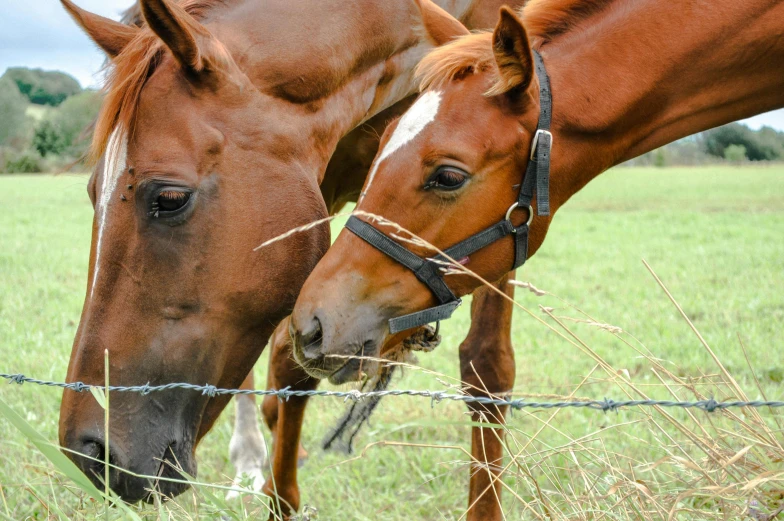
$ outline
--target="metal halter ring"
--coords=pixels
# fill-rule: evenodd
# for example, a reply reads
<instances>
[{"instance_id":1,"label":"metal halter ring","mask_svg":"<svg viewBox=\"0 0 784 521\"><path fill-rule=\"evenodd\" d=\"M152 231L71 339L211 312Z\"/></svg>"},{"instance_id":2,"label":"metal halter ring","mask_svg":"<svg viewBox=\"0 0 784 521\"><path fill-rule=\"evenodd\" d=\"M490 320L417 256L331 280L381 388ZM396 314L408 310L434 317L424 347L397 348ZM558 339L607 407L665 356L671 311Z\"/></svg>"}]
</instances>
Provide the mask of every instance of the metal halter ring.
<instances>
[{"instance_id":1,"label":"metal halter ring","mask_svg":"<svg viewBox=\"0 0 784 521\"><path fill-rule=\"evenodd\" d=\"M510 218L513 211L520 205L517 201L511 205L507 211L505 216L505 220L511 222ZM528 208L529 216L525 226L530 226L534 216L532 205L529 205Z\"/></svg>"}]
</instances>

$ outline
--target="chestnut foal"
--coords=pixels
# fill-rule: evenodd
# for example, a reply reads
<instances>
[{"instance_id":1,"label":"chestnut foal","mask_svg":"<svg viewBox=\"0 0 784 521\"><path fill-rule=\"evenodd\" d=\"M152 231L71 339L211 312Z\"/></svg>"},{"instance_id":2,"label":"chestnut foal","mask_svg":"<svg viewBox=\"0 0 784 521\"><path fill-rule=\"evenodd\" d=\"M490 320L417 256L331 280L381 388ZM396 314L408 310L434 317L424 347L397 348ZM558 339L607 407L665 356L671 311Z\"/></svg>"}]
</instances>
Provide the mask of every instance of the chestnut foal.
<instances>
[{"instance_id":1,"label":"chestnut foal","mask_svg":"<svg viewBox=\"0 0 784 521\"><path fill-rule=\"evenodd\" d=\"M591 179L612 166L684 136L719 125L784 106L784 39L780 38L784 3L778 0L716 0L705 13L702 1L531 0L519 14L504 8L494 32L466 35L431 52L417 67L423 93L413 108L387 130L357 209L391 220L444 251L458 244L459 262L511 296L510 269L537 252L544 239L553 214ZM504 393L514 385L514 357L508 338L511 304L481 286L477 278L458 274L445 277L428 258L433 252L396 241L385 228L356 215L305 283L291 318L295 354L311 374L320 376L344 370L329 355L381 355L408 332L401 330L450 311L428 308L474 292L471 330L460 348L461 374L470 392ZM490 430L474 426L468 520L501 520L499 471L503 444ZM552 86L552 127L544 129L541 117L549 98L536 53L541 56ZM491 227L497 228L493 241L477 241L481 248L475 251L461 242ZM474 421L502 421L505 410L474 409ZM424 26L450 27L441 20L429 20ZM490 326L504 330L500 340ZM542 169L551 162L551 178Z\"/></svg>"}]
</instances>

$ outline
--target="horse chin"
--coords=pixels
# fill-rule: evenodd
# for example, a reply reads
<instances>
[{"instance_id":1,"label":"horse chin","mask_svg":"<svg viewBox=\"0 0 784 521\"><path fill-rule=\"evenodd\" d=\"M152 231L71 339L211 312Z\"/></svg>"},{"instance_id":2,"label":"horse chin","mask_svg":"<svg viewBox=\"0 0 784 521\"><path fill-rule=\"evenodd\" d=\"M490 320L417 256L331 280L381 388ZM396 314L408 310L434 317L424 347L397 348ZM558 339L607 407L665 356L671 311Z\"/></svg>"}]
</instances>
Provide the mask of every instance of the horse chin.
<instances>
[{"instance_id":1,"label":"horse chin","mask_svg":"<svg viewBox=\"0 0 784 521\"><path fill-rule=\"evenodd\" d=\"M167 498L173 498L179 495L188 489L190 485L186 483L182 483L169 480L189 481L197 476L197 467L195 458L193 454L193 448L175 444L171 444L166 451L166 455L159 468L158 475L162 479L158 481L156 488L161 495ZM149 503L155 501L151 494L144 500Z\"/></svg>"},{"instance_id":2,"label":"horse chin","mask_svg":"<svg viewBox=\"0 0 784 521\"><path fill-rule=\"evenodd\" d=\"M121 470L112 472L112 488L125 503L132 504L142 502L153 505L156 501L167 501L185 492L190 486L188 481L196 476L197 467L192 447L188 447L181 443L172 442L155 461L159 462L152 473L151 468L145 469L135 469L133 474ZM103 488L102 476L92 471L89 476L97 487ZM121 469L124 465L118 465Z\"/></svg>"},{"instance_id":3,"label":"horse chin","mask_svg":"<svg viewBox=\"0 0 784 521\"><path fill-rule=\"evenodd\" d=\"M379 365L377 361L372 361L364 359L356 359L352 358L345 364L336 371L329 375L328 379L331 384L338 385L353 382L362 382L369 376L375 375L379 369Z\"/></svg>"}]
</instances>

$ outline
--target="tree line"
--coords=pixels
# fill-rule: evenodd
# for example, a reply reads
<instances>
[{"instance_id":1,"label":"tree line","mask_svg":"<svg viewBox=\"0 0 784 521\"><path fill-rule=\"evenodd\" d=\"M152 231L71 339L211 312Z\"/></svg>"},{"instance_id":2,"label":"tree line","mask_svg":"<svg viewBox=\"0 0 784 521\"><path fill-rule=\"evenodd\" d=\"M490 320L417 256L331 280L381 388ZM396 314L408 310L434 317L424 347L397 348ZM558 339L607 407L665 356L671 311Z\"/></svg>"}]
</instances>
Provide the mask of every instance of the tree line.
<instances>
[{"instance_id":1,"label":"tree line","mask_svg":"<svg viewBox=\"0 0 784 521\"><path fill-rule=\"evenodd\" d=\"M784 132L780 132L770 127L763 127L758 130L753 130L743 124L735 122L715 128L680 140L645 154L628 162L632 166L657 166L696 165L718 163L731 163L775 161L784 161Z\"/></svg>"},{"instance_id":2,"label":"tree line","mask_svg":"<svg viewBox=\"0 0 784 521\"><path fill-rule=\"evenodd\" d=\"M91 129L99 110L102 100L102 94L94 90L84 90L74 78L62 72L17 67L7 69L0 79L0 172L16 173L24 172L58 171L80 162L89 147Z\"/></svg>"},{"instance_id":3,"label":"tree line","mask_svg":"<svg viewBox=\"0 0 784 521\"><path fill-rule=\"evenodd\" d=\"M56 171L79 163L89 147L91 129L102 103L102 93L92 90L83 90L74 78L62 72L17 67L8 69L0 79L0 172L29 172ZM648 166L693 165L725 162L764 161L784 161L784 134L767 126L755 131L740 123L731 123L675 142L631 160L626 164Z\"/></svg>"}]
</instances>

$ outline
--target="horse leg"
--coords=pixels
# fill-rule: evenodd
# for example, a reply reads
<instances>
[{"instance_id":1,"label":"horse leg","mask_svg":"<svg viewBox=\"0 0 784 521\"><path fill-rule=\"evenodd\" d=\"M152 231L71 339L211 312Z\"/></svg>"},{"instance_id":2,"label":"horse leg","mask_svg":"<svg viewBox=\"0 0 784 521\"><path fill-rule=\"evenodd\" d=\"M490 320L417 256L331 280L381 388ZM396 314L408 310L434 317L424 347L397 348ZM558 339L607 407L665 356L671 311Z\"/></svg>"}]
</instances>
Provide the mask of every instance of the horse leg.
<instances>
[{"instance_id":1,"label":"horse leg","mask_svg":"<svg viewBox=\"0 0 784 521\"><path fill-rule=\"evenodd\" d=\"M267 450L258 423L258 418L255 395L238 395L234 397L236 411L234 431L229 446L230 460L236 471L236 476L232 485L239 488L243 474L252 480L252 490L260 491L264 481L262 471L267 458ZM252 369L239 388L250 390L254 389L254 379ZM233 499L239 496L239 492L231 491L227 495L227 499Z\"/></svg>"},{"instance_id":2,"label":"horse leg","mask_svg":"<svg viewBox=\"0 0 784 521\"><path fill-rule=\"evenodd\" d=\"M264 421L271 433L272 439L271 450L273 452L277 435L277 426L279 407L279 399L273 395L268 395L263 398L261 410ZM281 389L286 387L286 384L280 385L275 378L275 373L282 371L273 367L273 362L281 360L270 356L267 380L267 389ZM300 443L298 451L298 466L302 468L308 457L308 453ZM282 334L287 338L288 334L286 330L282 330ZM264 463L265 469L269 467L269 460ZM285 321L285 328L288 328L288 320ZM273 336L273 339L277 337L278 329Z\"/></svg>"},{"instance_id":3,"label":"horse leg","mask_svg":"<svg viewBox=\"0 0 784 521\"><path fill-rule=\"evenodd\" d=\"M474 293L471 311L471 329L459 349L462 380L469 394L476 396L505 393L513 388L515 377L515 365L511 337L512 303L491 289L483 288ZM494 479L499 473L503 456L503 428L472 427L472 460L470 481L468 521L500 521L502 517L500 500L501 494L501 483ZM477 404L469 404L473 421L503 424L508 406L488 406ZM514 290L507 275L496 287L512 298Z\"/></svg>"},{"instance_id":4,"label":"horse leg","mask_svg":"<svg viewBox=\"0 0 784 521\"><path fill-rule=\"evenodd\" d=\"M285 519L298 510L300 505L300 496L297 481L298 458L300 454L300 435L307 399L306 397L292 397L277 402L277 418L274 422L274 439L271 477L264 484L263 491L271 497L273 510ZM314 390L320 381L311 377L293 360L288 329L288 318L278 326L272 338L272 348L270 364L270 371L273 375L271 380L279 390L288 387L292 390ZM275 519L272 513L269 519Z\"/></svg>"}]
</instances>

